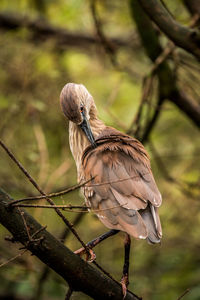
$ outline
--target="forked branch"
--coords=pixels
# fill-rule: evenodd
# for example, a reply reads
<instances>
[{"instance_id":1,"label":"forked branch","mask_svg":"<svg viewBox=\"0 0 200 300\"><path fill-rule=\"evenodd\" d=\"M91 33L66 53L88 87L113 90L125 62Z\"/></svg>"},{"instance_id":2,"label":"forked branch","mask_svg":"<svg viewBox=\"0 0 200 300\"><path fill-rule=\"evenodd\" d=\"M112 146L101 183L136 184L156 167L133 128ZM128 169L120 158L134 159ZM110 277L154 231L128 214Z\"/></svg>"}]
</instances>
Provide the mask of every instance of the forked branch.
<instances>
[{"instance_id":1,"label":"forked branch","mask_svg":"<svg viewBox=\"0 0 200 300\"><path fill-rule=\"evenodd\" d=\"M66 247L52 235L41 226L34 218L24 211L24 216L31 235L36 237L38 241L41 237L41 242L29 242L29 238L20 213L17 208L12 208L8 205L11 199L4 191L0 190L0 223L9 230L15 239L24 245L28 245L28 250L67 281L74 291L81 291L86 294L95 299L122 299L122 292L120 284L108 277L92 266L84 261L78 256L74 254L71 250ZM138 297L130 292L127 292L126 300L138 300ZM35 236L36 232L38 236Z\"/></svg>"},{"instance_id":2,"label":"forked branch","mask_svg":"<svg viewBox=\"0 0 200 300\"><path fill-rule=\"evenodd\" d=\"M161 3L160 1L154 0L138 0L141 5L147 14L168 37L178 46L182 48L191 53L199 59L200 59L200 34L199 30L189 28L180 24L172 17Z\"/></svg>"}]
</instances>

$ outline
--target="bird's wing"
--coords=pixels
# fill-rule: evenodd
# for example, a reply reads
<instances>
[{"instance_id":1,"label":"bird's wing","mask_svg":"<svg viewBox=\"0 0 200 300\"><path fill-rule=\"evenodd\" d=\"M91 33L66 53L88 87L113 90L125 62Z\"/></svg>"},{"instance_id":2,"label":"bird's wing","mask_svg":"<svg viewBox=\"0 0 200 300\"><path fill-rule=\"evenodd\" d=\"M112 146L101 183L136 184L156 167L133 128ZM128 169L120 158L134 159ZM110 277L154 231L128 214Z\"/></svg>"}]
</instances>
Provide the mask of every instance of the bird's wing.
<instances>
[{"instance_id":1,"label":"bird's wing","mask_svg":"<svg viewBox=\"0 0 200 300\"><path fill-rule=\"evenodd\" d=\"M149 159L145 150L141 143L134 139L125 135L119 136L119 132L112 130L113 135L104 135L96 140L97 144L97 148L87 148L82 158L84 174L86 180L93 178L90 183L85 186L84 191L85 196L92 208L96 212L103 223L108 227L122 230L127 232L136 237L142 238L146 238L148 235L146 223L148 213L142 215L138 212L147 208L147 206L158 207L161 203L161 196L154 179L151 171ZM154 210L155 214L153 217L157 218L157 210Z\"/></svg>"}]
</instances>

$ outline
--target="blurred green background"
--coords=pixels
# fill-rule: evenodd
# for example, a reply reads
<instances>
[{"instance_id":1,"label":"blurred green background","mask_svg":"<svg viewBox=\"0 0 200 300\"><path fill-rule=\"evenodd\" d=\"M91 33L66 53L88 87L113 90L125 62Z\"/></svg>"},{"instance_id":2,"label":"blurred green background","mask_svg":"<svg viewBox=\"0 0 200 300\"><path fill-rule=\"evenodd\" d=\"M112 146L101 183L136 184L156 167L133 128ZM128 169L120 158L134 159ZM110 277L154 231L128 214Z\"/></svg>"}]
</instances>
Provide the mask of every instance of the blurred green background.
<instances>
[{"instance_id":1,"label":"blurred green background","mask_svg":"<svg viewBox=\"0 0 200 300\"><path fill-rule=\"evenodd\" d=\"M97 8L101 19L103 30L108 39L117 38L127 45L117 49L117 58L120 68L113 65L101 43L85 44L77 36L88 36L98 39L89 1L79 0L45 0L37 1L17 0L13 1L1 0L0 9L2 14L9 12L11 17L27 17L38 22L47 22L52 26L73 33L77 38L77 44L60 42L55 38L40 38L25 26L16 30L8 30L2 27L0 38L0 136L47 194L76 184L76 168L69 149L68 136L68 125L60 109L59 96L62 87L68 82L83 83L94 97L99 112L99 116L105 123L125 132L130 128L138 109L142 93L142 84L144 76L148 74L152 66L142 47L136 27L130 12L129 1L111 0L98 1ZM163 203L160 209L160 215L163 228L163 237L161 245L150 246L144 241L132 240L130 274L130 289L145 299L152 300L176 300L188 287L190 291L183 299L200 300L200 204L199 200L200 180L199 172L200 162L199 130L173 103L165 101L162 113L151 133L150 140L145 145L150 155L155 178L163 197ZM39 260L28 253L0 269L0 299L42 299L64 299L67 289L65 282L56 274L51 271L43 282L40 275L44 273L44 266ZM38 194L32 186L4 152L0 148L0 185L15 199ZM123 232L96 246L97 261L119 281L121 277L123 260ZM176 68L179 86L200 103L199 66L189 54L179 50L184 59L184 64L177 63ZM86 213L76 228L82 239L86 242L101 234L107 230L93 214ZM64 226L53 210L45 209L29 209L33 216L58 238L64 230ZM181 0L171 0L166 2L170 10L182 24L190 25L191 17ZM11 244L3 239L10 233L0 226L1 241L0 246L0 263L16 255L19 245ZM77 191L56 199L56 203L83 204L83 199ZM70 234L64 243L73 251L81 246ZM157 95L157 82L155 78L151 95L152 115ZM86 295L74 293L71 299L90 299ZM73 221L77 214L73 212L65 212L66 217ZM160 35L160 41L164 48L167 43L166 37ZM142 116L142 123L145 119L145 110Z\"/></svg>"}]
</instances>

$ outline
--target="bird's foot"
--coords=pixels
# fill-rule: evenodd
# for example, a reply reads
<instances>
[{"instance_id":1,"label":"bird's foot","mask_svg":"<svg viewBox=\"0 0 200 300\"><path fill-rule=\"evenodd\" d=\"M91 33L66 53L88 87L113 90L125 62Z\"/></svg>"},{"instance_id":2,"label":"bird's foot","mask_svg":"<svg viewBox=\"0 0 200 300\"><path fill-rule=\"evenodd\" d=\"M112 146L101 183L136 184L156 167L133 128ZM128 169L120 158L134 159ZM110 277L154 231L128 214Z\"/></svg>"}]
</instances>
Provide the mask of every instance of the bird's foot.
<instances>
[{"instance_id":1,"label":"bird's foot","mask_svg":"<svg viewBox=\"0 0 200 300\"><path fill-rule=\"evenodd\" d=\"M120 282L122 286L123 298L124 299L125 299L127 291L127 289L129 282L128 278L128 274L123 274L123 275Z\"/></svg>"},{"instance_id":2,"label":"bird's foot","mask_svg":"<svg viewBox=\"0 0 200 300\"><path fill-rule=\"evenodd\" d=\"M81 248L77 250L75 252L73 252L81 257L84 255L86 256L86 261L89 262L93 262L96 258L96 256L93 250L89 248L88 247L88 251L87 253L85 248Z\"/></svg>"}]
</instances>

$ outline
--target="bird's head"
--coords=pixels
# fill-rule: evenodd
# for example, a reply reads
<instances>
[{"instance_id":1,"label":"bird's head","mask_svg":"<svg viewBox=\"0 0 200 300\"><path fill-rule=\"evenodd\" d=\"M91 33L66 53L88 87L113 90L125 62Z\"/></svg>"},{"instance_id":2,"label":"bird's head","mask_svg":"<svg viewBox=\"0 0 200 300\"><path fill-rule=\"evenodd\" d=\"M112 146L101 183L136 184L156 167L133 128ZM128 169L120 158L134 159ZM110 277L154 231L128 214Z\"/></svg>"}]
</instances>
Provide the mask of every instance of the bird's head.
<instances>
[{"instance_id":1,"label":"bird's head","mask_svg":"<svg viewBox=\"0 0 200 300\"><path fill-rule=\"evenodd\" d=\"M94 138L91 130L89 121L91 116L93 116L96 112L96 106L95 106L93 98L84 85L80 84L71 83L67 83L63 88L60 95L60 99L61 107L65 116L71 121L81 128L93 146L96 146Z\"/></svg>"}]
</instances>

